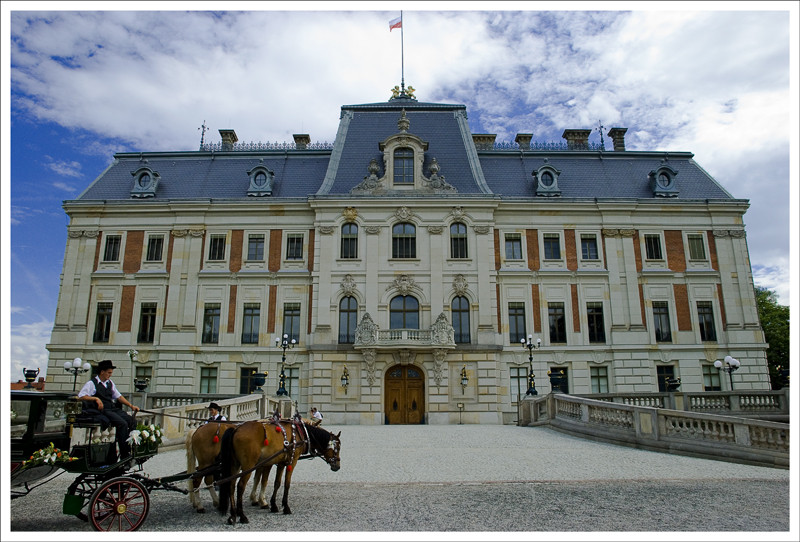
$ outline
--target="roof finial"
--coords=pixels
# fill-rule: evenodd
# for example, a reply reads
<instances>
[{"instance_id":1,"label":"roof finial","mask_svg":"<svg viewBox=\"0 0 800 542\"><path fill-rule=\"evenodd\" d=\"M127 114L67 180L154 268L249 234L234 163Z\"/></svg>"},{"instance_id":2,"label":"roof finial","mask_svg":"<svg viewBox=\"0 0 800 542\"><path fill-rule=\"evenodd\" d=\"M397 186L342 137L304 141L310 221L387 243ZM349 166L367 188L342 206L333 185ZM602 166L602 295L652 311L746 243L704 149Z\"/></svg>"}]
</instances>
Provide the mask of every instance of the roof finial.
<instances>
[{"instance_id":1,"label":"roof finial","mask_svg":"<svg viewBox=\"0 0 800 542\"><path fill-rule=\"evenodd\" d=\"M600 149L603 150L605 149L604 141L603 136L603 130L605 129L601 122L602 121L598 121L598 127L594 128L600 133Z\"/></svg>"},{"instance_id":2,"label":"roof finial","mask_svg":"<svg viewBox=\"0 0 800 542\"><path fill-rule=\"evenodd\" d=\"M406 132L410 126L410 122L406 115L405 109L402 109L400 118L398 121L398 129L402 132Z\"/></svg>"},{"instance_id":3,"label":"roof finial","mask_svg":"<svg viewBox=\"0 0 800 542\"><path fill-rule=\"evenodd\" d=\"M202 150L204 143L204 136L205 132L209 130L209 127L205 125L205 121L204 119L202 126L198 128L198 130L202 130L201 134L201 138L200 147Z\"/></svg>"}]
</instances>

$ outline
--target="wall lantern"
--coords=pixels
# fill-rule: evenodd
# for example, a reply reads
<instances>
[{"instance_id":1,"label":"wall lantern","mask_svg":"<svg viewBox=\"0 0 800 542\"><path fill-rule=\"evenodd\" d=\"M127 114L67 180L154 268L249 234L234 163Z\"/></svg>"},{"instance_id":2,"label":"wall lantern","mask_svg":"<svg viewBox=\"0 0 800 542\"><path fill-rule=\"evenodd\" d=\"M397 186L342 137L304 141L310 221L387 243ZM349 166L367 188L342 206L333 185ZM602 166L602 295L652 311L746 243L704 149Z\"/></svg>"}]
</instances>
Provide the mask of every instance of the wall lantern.
<instances>
[{"instance_id":1,"label":"wall lantern","mask_svg":"<svg viewBox=\"0 0 800 542\"><path fill-rule=\"evenodd\" d=\"M341 378L341 385L344 389L345 394L347 394L347 392L349 384L349 373L347 368L345 364Z\"/></svg>"}]
</instances>

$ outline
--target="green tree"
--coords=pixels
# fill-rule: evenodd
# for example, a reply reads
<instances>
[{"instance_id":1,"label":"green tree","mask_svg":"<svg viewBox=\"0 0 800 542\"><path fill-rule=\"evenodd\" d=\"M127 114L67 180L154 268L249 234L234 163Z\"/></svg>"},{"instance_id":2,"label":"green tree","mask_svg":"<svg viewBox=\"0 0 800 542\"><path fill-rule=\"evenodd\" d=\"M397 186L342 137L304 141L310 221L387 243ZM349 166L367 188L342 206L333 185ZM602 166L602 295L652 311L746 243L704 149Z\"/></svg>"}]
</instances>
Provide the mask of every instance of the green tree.
<instances>
[{"instance_id":1,"label":"green tree","mask_svg":"<svg viewBox=\"0 0 800 542\"><path fill-rule=\"evenodd\" d=\"M772 389L780 389L786 383L781 371L789 369L790 349L789 307L778 304L776 293L764 287L755 287L756 300L759 317L766 341L769 345L767 352L767 359Z\"/></svg>"}]
</instances>

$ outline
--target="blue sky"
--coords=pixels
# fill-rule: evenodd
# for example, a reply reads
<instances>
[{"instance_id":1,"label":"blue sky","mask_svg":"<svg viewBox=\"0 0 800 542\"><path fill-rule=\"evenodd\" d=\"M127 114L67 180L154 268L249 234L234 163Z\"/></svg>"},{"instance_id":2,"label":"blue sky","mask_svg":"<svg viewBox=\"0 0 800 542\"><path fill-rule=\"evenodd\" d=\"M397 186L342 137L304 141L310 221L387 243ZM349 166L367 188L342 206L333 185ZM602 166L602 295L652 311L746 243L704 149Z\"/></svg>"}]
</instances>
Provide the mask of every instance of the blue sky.
<instances>
[{"instance_id":1,"label":"blue sky","mask_svg":"<svg viewBox=\"0 0 800 542\"><path fill-rule=\"evenodd\" d=\"M497 134L497 141L513 141L516 132L533 132L535 141L557 142L566 128L627 127L626 149L687 151L735 197L751 201L745 219L755 283L776 290L782 304L790 304L790 245L790 219L791 177L797 185L797 70L797 2L727 3L384 3L374 12L375 3L104 3L3 2L2 295L3 369L11 382L22 378L22 367L46 369L46 345L53 325L68 222L61 202L77 197L110 163L114 152L192 150L199 146L202 123L210 127L205 141L219 142L218 129L234 129L242 142L292 142L292 133L309 133L314 142L334 141L341 105L386 101L401 78L400 30L389 31L387 23L404 9L404 76L420 101L466 103L472 132ZM156 4L161 9L226 9L239 11L141 11Z\"/></svg>"}]
</instances>

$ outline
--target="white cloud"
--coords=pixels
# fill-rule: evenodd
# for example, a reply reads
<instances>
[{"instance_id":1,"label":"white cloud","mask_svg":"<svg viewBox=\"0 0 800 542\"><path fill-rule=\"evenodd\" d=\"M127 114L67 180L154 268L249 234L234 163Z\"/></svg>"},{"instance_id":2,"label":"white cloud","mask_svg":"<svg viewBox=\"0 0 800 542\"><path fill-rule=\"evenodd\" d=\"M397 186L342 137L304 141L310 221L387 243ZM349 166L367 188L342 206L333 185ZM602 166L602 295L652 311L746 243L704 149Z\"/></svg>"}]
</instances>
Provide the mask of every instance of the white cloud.
<instances>
[{"instance_id":1,"label":"white cloud","mask_svg":"<svg viewBox=\"0 0 800 542\"><path fill-rule=\"evenodd\" d=\"M34 323L19 325L12 325L10 329L10 376L12 381L24 380L23 368L40 369L39 377L46 376L48 352L44 346L48 343L53 326L53 321L39 321Z\"/></svg>"}]
</instances>

